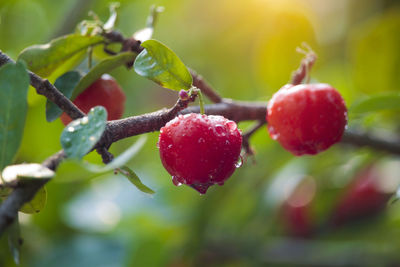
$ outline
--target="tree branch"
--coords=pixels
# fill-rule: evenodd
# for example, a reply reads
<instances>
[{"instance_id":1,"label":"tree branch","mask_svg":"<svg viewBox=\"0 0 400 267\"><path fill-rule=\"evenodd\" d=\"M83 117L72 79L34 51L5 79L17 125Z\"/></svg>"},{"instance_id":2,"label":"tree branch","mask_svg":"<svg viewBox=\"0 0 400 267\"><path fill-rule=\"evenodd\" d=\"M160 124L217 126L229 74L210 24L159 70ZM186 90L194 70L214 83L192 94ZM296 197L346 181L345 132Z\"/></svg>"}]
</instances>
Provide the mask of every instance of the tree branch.
<instances>
[{"instance_id":1,"label":"tree branch","mask_svg":"<svg viewBox=\"0 0 400 267\"><path fill-rule=\"evenodd\" d=\"M36 89L37 93L44 96L58 106L73 119L77 119L86 115L74 104L66 97L53 85L46 79L43 79L34 73L29 71L28 71L30 78L30 84ZM15 62L0 50L0 66L10 62L14 63Z\"/></svg>"},{"instance_id":2,"label":"tree branch","mask_svg":"<svg viewBox=\"0 0 400 267\"><path fill-rule=\"evenodd\" d=\"M179 99L175 105L169 109L164 109L150 113L118 120L108 122L106 129L101 139L95 147L102 156L105 163L112 161L112 156L107 149L112 143L125 138L150 132L157 131L173 118L180 114L199 113L199 107L196 106L188 107L189 102L194 100L193 98L186 100ZM205 113L209 115L220 115L237 122L246 121L256 121L260 123L251 131L251 135L265 123L266 117L266 103L262 102L244 102L221 98L199 75L192 71L194 85L199 89L216 104L205 105ZM4 232L7 227L13 222L17 215L19 209L27 202L31 200L39 189L44 186L47 180L38 180L28 185L19 185L0 206L0 235ZM37 93L43 95L56 104L73 119L82 118L85 114L80 110L53 85L47 80L42 79L36 74L29 72L32 87L36 87ZM365 133L351 131L347 130L343 136L342 143L358 146L364 146L394 154L400 155L400 140L388 140L378 137L371 136ZM141 52L140 42L131 38L125 38L118 32L106 33L106 37L113 41L123 43L123 49L128 51ZM46 160L42 164L50 169L55 170L60 162L66 157L64 151L60 151ZM0 51L0 66L13 61L6 55ZM294 76L295 82L301 78L304 78L305 67Z\"/></svg>"}]
</instances>

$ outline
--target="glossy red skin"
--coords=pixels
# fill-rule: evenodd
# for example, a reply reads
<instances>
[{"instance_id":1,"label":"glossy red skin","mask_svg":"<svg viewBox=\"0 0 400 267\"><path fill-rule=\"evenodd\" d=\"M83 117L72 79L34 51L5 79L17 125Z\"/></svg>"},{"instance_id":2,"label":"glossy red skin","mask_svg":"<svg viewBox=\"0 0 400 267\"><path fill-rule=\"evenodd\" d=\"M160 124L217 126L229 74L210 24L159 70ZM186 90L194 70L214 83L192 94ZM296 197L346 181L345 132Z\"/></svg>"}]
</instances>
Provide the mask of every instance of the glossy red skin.
<instances>
[{"instance_id":1,"label":"glossy red skin","mask_svg":"<svg viewBox=\"0 0 400 267\"><path fill-rule=\"evenodd\" d=\"M325 150L335 143L339 142L343 134L347 121L347 110L344 100L337 90L327 84L302 84L298 85L286 85L277 92L268 103L267 114L268 128L271 138L278 141L283 147L292 153L297 156L308 154L313 155Z\"/></svg>"},{"instance_id":2,"label":"glossy red skin","mask_svg":"<svg viewBox=\"0 0 400 267\"><path fill-rule=\"evenodd\" d=\"M236 123L221 116L210 116L197 114L193 114L181 115L170 121L160 130L159 141L159 149L161 161L165 168L173 177L174 184L184 184L189 185L198 191L202 194L206 193L209 186L216 184L222 185L233 173L240 155L242 140L241 132L237 127Z\"/></svg>"},{"instance_id":3,"label":"glossy red skin","mask_svg":"<svg viewBox=\"0 0 400 267\"><path fill-rule=\"evenodd\" d=\"M384 210L388 201L392 195L381 191L377 183L379 177L379 173L373 166L369 166L357 175L356 179L350 184L345 193L341 197L334 211L332 220L334 225L341 225L353 221L362 219L376 214Z\"/></svg>"},{"instance_id":4,"label":"glossy red skin","mask_svg":"<svg viewBox=\"0 0 400 267\"><path fill-rule=\"evenodd\" d=\"M77 96L73 103L85 113L87 114L92 107L99 106L103 106L107 111L108 115L107 120L114 120L119 119L122 117L124 110L124 105L126 97L123 91L118 84L115 79L110 76L105 74L99 79L90 85L87 89ZM63 124L65 125L69 124L73 120L65 113L63 113L60 118Z\"/></svg>"}]
</instances>

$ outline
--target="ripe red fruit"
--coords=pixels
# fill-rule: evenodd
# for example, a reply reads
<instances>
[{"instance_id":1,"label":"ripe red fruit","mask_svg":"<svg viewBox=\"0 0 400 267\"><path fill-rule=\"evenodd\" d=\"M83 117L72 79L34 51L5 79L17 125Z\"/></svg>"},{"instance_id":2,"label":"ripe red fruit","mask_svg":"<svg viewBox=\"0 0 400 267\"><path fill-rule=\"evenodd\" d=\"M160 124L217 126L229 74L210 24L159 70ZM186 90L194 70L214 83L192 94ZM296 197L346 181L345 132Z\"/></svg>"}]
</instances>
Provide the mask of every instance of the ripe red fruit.
<instances>
[{"instance_id":1,"label":"ripe red fruit","mask_svg":"<svg viewBox=\"0 0 400 267\"><path fill-rule=\"evenodd\" d=\"M313 218L312 213L311 205L315 195L316 189L316 184L314 180L310 176L301 182L291 193L284 202L281 208L281 217L284 225L287 231L291 236L304 238L309 237L314 233L315 227Z\"/></svg>"},{"instance_id":2,"label":"ripe red fruit","mask_svg":"<svg viewBox=\"0 0 400 267\"><path fill-rule=\"evenodd\" d=\"M347 111L344 100L337 90L328 84L304 84L294 85L288 84L281 88L272 98L268 104L267 113L268 129L271 137L276 140L286 149L295 155L299 156L305 154L316 154L328 148L340 140L343 134L347 121Z\"/></svg>"},{"instance_id":3,"label":"ripe red fruit","mask_svg":"<svg viewBox=\"0 0 400 267\"><path fill-rule=\"evenodd\" d=\"M334 209L332 221L334 225L341 225L348 222L365 218L376 214L384 210L387 203L391 196L391 194L383 189L380 182L381 178L378 170L374 165L370 165L359 173L356 177L354 181L350 183L345 193L341 196L335 209Z\"/></svg>"},{"instance_id":4,"label":"ripe red fruit","mask_svg":"<svg viewBox=\"0 0 400 267\"><path fill-rule=\"evenodd\" d=\"M112 120L121 119L124 110L125 96L123 91L115 80L109 75L105 74L89 86L87 89L77 96L73 103L85 113L88 113L92 107L99 106L103 106L107 111L108 115L107 119ZM60 118L64 125L68 124L72 121L70 117L65 113L63 113Z\"/></svg>"},{"instance_id":5,"label":"ripe red fruit","mask_svg":"<svg viewBox=\"0 0 400 267\"><path fill-rule=\"evenodd\" d=\"M160 156L162 163L166 169L172 176L175 185L185 184L190 186L202 194L206 193L209 186L216 184L222 185L232 174L234 171L240 155L242 139L241 132L237 127L236 123L221 116L210 116L197 114L193 114L181 115L170 121L160 130L159 141L159 146Z\"/></svg>"}]
</instances>

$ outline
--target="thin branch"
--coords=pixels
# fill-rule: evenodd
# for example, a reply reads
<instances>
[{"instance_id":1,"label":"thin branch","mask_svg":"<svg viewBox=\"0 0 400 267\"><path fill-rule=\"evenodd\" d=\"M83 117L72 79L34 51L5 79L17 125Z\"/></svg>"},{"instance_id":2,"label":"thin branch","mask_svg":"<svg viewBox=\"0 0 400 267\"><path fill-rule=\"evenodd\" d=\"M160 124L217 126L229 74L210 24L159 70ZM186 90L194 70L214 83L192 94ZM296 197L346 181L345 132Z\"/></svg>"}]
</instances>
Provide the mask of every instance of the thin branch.
<instances>
[{"instance_id":1,"label":"thin branch","mask_svg":"<svg viewBox=\"0 0 400 267\"><path fill-rule=\"evenodd\" d=\"M150 132L157 131L173 118L180 114L199 113L199 106L188 107L189 102L195 99L186 99L188 100L179 99L175 105L169 109L163 109L155 112L127 118L121 120L109 121L103 136L95 148L102 156L105 163L112 161L112 156L107 149L111 144L121 139ZM266 113L266 103L254 102L243 102L226 99L221 98L201 77L192 72L195 86L211 99L215 104L205 106L205 113L209 115L220 115L237 122L244 121L258 121L259 123L248 132L244 136L250 136L265 123ZM32 199L36 193L48 180L38 180L28 186L18 186L2 204L0 207L0 236L13 221L17 215L18 211L24 204ZM31 80L31 85L36 88L38 93L45 96L56 104L72 118L75 119L86 115L80 110L67 98L55 88L52 84L33 73L29 72ZM358 146L367 146L371 148L384 151L395 154L400 155L400 140L388 140L378 137L371 136L365 133L355 132L347 130L343 138L342 143ZM143 48L140 46L140 42L132 38L125 38L119 33L114 31L109 33L105 33L105 37L114 42L122 42L124 51L140 52ZM43 162L43 165L53 170L55 170L60 162L66 157L64 152L60 151ZM296 78L294 82L304 78L305 70L314 62L306 62ZM10 58L0 51L0 66L12 61Z\"/></svg>"},{"instance_id":2,"label":"thin branch","mask_svg":"<svg viewBox=\"0 0 400 267\"><path fill-rule=\"evenodd\" d=\"M400 155L400 139L392 139L386 138L388 137L383 138L376 136L371 135L365 132L359 131L350 130L346 130L342 138L341 143L359 147L367 147L396 155Z\"/></svg>"},{"instance_id":3,"label":"thin branch","mask_svg":"<svg viewBox=\"0 0 400 267\"><path fill-rule=\"evenodd\" d=\"M73 119L77 119L86 115L74 104L66 97L53 85L46 79L43 79L37 75L29 71L28 71L30 78L30 84L36 89L37 93L44 96L58 106ZM15 62L5 54L0 51L0 67L6 63Z\"/></svg>"},{"instance_id":4,"label":"thin branch","mask_svg":"<svg viewBox=\"0 0 400 267\"><path fill-rule=\"evenodd\" d=\"M107 125L107 130L100 143L108 145L119 140L133 136L151 132L157 131L169 121L179 114L200 113L200 110L198 106L187 107L188 102L180 99L172 109L163 109L155 112L127 118L119 120L109 121ZM210 115L220 115L237 122L251 120L261 120L265 119L266 111L266 103L232 101L232 100L223 101L225 102L205 106L205 114Z\"/></svg>"},{"instance_id":5,"label":"thin branch","mask_svg":"<svg viewBox=\"0 0 400 267\"><path fill-rule=\"evenodd\" d=\"M45 185L49 180L47 179L38 179L27 184L19 185L7 198L0 206L0 237L9 226L13 223L17 216L18 212L24 204L32 200L35 195L39 189ZM65 154L62 150L45 160L42 164L46 167L54 171L58 165L65 158Z\"/></svg>"},{"instance_id":6,"label":"thin branch","mask_svg":"<svg viewBox=\"0 0 400 267\"><path fill-rule=\"evenodd\" d=\"M266 121L264 120L259 120L247 131L242 135L242 146L244 149L246 153L246 155L250 156L254 155L254 150L251 148L249 140L250 138L255 132L266 124Z\"/></svg>"},{"instance_id":7,"label":"thin branch","mask_svg":"<svg viewBox=\"0 0 400 267\"><path fill-rule=\"evenodd\" d=\"M190 72L193 78L193 85L201 90L201 92L205 95L214 103L219 103L223 101L223 98L210 86L205 82L202 76L197 74L194 70L190 69Z\"/></svg>"}]
</instances>

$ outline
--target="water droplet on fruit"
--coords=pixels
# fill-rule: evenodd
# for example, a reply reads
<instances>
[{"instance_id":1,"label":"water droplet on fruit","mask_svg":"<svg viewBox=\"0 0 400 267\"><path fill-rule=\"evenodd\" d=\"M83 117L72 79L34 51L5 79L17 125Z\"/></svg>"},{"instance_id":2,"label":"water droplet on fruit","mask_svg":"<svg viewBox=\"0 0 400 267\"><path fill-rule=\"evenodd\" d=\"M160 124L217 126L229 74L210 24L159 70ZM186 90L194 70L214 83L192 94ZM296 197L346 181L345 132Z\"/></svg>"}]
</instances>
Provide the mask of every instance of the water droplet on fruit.
<instances>
[{"instance_id":1,"label":"water droplet on fruit","mask_svg":"<svg viewBox=\"0 0 400 267\"><path fill-rule=\"evenodd\" d=\"M82 125L88 124L89 120L88 117L83 117L80 122L81 126Z\"/></svg>"},{"instance_id":2,"label":"water droplet on fruit","mask_svg":"<svg viewBox=\"0 0 400 267\"><path fill-rule=\"evenodd\" d=\"M237 124L233 121L228 121L226 124L229 128L231 131L235 131L237 128Z\"/></svg>"},{"instance_id":3,"label":"water droplet on fruit","mask_svg":"<svg viewBox=\"0 0 400 267\"><path fill-rule=\"evenodd\" d=\"M243 164L243 157L240 155L238 160L235 164L236 169L237 168L240 168Z\"/></svg>"},{"instance_id":4,"label":"water droplet on fruit","mask_svg":"<svg viewBox=\"0 0 400 267\"><path fill-rule=\"evenodd\" d=\"M175 186L180 186L183 184L179 182L177 177L176 176L172 176L172 181Z\"/></svg>"},{"instance_id":5,"label":"water droplet on fruit","mask_svg":"<svg viewBox=\"0 0 400 267\"><path fill-rule=\"evenodd\" d=\"M70 132L74 132L75 130L75 128L71 126L67 128L67 131Z\"/></svg>"},{"instance_id":6,"label":"water droplet on fruit","mask_svg":"<svg viewBox=\"0 0 400 267\"><path fill-rule=\"evenodd\" d=\"M206 183L208 184L194 184L190 185L191 187L200 193L200 195L204 195L207 191L209 187L212 184Z\"/></svg>"},{"instance_id":7,"label":"water droplet on fruit","mask_svg":"<svg viewBox=\"0 0 400 267\"><path fill-rule=\"evenodd\" d=\"M174 145L170 144L167 146L167 149L171 149L173 146Z\"/></svg>"},{"instance_id":8,"label":"water droplet on fruit","mask_svg":"<svg viewBox=\"0 0 400 267\"><path fill-rule=\"evenodd\" d=\"M219 124L215 125L215 129L214 127L216 133L219 135L225 136L225 127L223 125Z\"/></svg>"},{"instance_id":9,"label":"water droplet on fruit","mask_svg":"<svg viewBox=\"0 0 400 267\"><path fill-rule=\"evenodd\" d=\"M227 145L231 144L230 143L229 140L226 140L225 143Z\"/></svg>"},{"instance_id":10,"label":"water droplet on fruit","mask_svg":"<svg viewBox=\"0 0 400 267\"><path fill-rule=\"evenodd\" d=\"M198 143L205 143L205 139L203 138L199 138L198 141Z\"/></svg>"}]
</instances>

